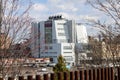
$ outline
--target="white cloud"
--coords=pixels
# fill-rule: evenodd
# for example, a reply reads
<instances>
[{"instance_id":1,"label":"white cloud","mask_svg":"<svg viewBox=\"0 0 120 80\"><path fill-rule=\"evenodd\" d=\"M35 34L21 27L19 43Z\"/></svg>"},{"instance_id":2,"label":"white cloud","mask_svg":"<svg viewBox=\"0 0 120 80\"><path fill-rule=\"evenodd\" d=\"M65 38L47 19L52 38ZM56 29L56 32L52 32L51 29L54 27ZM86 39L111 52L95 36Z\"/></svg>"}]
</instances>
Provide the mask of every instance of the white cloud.
<instances>
[{"instance_id":1,"label":"white cloud","mask_svg":"<svg viewBox=\"0 0 120 80\"><path fill-rule=\"evenodd\" d=\"M48 0L48 3L52 3L55 4L60 2L61 1L63 0Z\"/></svg>"},{"instance_id":2,"label":"white cloud","mask_svg":"<svg viewBox=\"0 0 120 80\"><path fill-rule=\"evenodd\" d=\"M99 11L93 8L89 5L85 4L86 2L86 0L47 0L47 2L43 2L34 4L33 9L33 11L31 11L31 16L34 18L39 21L48 20L46 19L50 16L59 15L63 15L63 17L67 18L65 19L69 19L72 20L70 19L76 20L79 24L79 22L82 23L86 23L87 20L97 20L99 19L105 21L103 20L107 21L109 19L105 17L102 12ZM91 29L88 30L91 31L90 33L94 32L92 30L94 29L89 30ZM41 1L43 0L39 0Z\"/></svg>"},{"instance_id":3,"label":"white cloud","mask_svg":"<svg viewBox=\"0 0 120 80\"><path fill-rule=\"evenodd\" d=\"M72 0L48 0L47 4L54 12L55 9L67 12L68 10L68 12L71 11L75 12L78 11L78 6L76 6L76 1ZM78 2L80 1L78 0L77 0ZM80 5L80 4L79 3L79 5Z\"/></svg>"},{"instance_id":4,"label":"white cloud","mask_svg":"<svg viewBox=\"0 0 120 80\"><path fill-rule=\"evenodd\" d=\"M82 18L80 19L87 20L98 20L99 17L95 16L83 15L78 17Z\"/></svg>"},{"instance_id":5,"label":"white cloud","mask_svg":"<svg viewBox=\"0 0 120 80\"><path fill-rule=\"evenodd\" d=\"M85 4L86 0L47 0L47 2L45 3L38 3L34 4L33 9L31 16L38 19L38 17L41 21L42 19L46 20L48 16L57 15L62 14L65 18L70 19L79 20L77 21L87 20L85 19L90 20L94 20L99 18L100 17L102 16L98 16L97 12L93 9L88 7L87 8Z\"/></svg>"},{"instance_id":6,"label":"white cloud","mask_svg":"<svg viewBox=\"0 0 120 80\"><path fill-rule=\"evenodd\" d=\"M58 8L63 10L66 11L77 11L78 9L74 6L71 4L65 4L67 5L63 4L65 5L58 5Z\"/></svg>"},{"instance_id":7,"label":"white cloud","mask_svg":"<svg viewBox=\"0 0 120 80\"><path fill-rule=\"evenodd\" d=\"M84 15L78 15L69 13L61 12L57 12L59 13L55 13L54 15L58 15L56 14L61 15L64 17L68 19L79 20L98 20L99 17L98 16L94 16Z\"/></svg>"},{"instance_id":8,"label":"white cloud","mask_svg":"<svg viewBox=\"0 0 120 80\"><path fill-rule=\"evenodd\" d=\"M47 11L49 9L43 4L37 3L33 5L33 10L38 11Z\"/></svg>"}]
</instances>

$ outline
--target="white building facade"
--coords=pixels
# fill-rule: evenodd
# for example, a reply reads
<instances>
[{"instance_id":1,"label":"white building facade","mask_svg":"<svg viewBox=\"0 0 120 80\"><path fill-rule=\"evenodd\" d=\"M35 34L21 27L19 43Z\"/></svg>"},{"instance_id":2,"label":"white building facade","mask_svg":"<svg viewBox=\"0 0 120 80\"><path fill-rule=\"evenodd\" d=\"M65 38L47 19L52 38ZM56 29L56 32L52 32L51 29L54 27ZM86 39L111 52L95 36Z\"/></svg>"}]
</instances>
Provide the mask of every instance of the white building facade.
<instances>
[{"instance_id":1,"label":"white building facade","mask_svg":"<svg viewBox=\"0 0 120 80\"><path fill-rule=\"evenodd\" d=\"M48 17L50 18L46 21L43 21L35 23L36 22L32 23L31 39L32 43L31 47L32 51L32 55L35 57L50 58L54 61L53 62L57 63L57 59L59 55L61 55L65 58L66 62L67 63L73 65L71 64L75 64L75 56L76 52L75 49L76 43L77 45L83 43L81 44L86 43L84 44L88 43L87 33L86 30L85 26L84 26L80 24L76 24L74 20L68 20L61 17L63 16L54 16L52 17Z\"/></svg>"}]
</instances>

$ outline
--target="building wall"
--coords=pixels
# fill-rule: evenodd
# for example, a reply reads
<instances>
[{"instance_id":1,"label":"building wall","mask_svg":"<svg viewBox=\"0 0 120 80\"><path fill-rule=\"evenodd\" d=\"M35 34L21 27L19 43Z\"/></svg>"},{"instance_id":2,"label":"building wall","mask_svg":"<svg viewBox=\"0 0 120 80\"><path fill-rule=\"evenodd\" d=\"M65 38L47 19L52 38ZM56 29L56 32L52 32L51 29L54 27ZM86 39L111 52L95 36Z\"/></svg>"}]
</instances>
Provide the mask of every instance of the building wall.
<instances>
[{"instance_id":1,"label":"building wall","mask_svg":"<svg viewBox=\"0 0 120 80\"><path fill-rule=\"evenodd\" d=\"M61 51L62 56L65 58L67 64L68 63L72 65L75 64L75 48L74 50L75 46L75 43L62 43L61 46L62 50Z\"/></svg>"},{"instance_id":2,"label":"building wall","mask_svg":"<svg viewBox=\"0 0 120 80\"><path fill-rule=\"evenodd\" d=\"M69 20L68 22L67 20L68 33L70 38L69 39L69 43L76 43L77 40L76 35L76 24L74 20Z\"/></svg>"},{"instance_id":3,"label":"building wall","mask_svg":"<svg viewBox=\"0 0 120 80\"><path fill-rule=\"evenodd\" d=\"M43 57L52 58L54 60L52 61L56 63L57 62L57 58L61 53L61 44L45 44L41 50L41 52L40 56Z\"/></svg>"},{"instance_id":4,"label":"building wall","mask_svg":"<svg viewBox=\"0 0 120 80\"><path fill-rule=\"evenodd\" d=\"M38 36L39 36L38 31L38 23L36 22L31 24L33 25L31 26L35 26L31 28L31 41L30 39L31 43L31 46L32 56L36 57L40 57L38 56L39 54L38 48L39 49L38 41L39 43L38 39L39 41Z\"/></svg>"},{"instance_id":5,"label":"building wall","mask_svg":"<svg viewBox=\"0 0 120 80\"><path fill-rule=\"evenodd\" d=\"M55 25L54 26L56 30L55 29L56 32L56 36L55 34L56 38L57 43L67 43L69 38L68 34L68 30L66 22L66 20L58 20L54 21Z\"/></svg>"},{"instance_id":6,"label":"building wall","mask_svg":"<svg viewBox=\"0 0 120 80\"><path fill-rule=\"evenodd\" d=\"M86 28L85 26L80 24L81 25L77 24L76 27L77 40L77 43L88 43L87 33Z\"/></svg>"}]
</instances>

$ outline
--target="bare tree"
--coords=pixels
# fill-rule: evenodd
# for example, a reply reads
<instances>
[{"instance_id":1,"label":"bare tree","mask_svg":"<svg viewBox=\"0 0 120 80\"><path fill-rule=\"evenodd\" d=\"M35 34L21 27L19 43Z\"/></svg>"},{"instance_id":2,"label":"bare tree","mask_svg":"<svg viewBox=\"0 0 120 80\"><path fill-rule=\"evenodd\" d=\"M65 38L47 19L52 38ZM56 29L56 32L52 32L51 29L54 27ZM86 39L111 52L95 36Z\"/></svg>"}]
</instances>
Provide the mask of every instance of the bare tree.
<instances>
[{"instance_id":1,"label":"bare tree","mask_svg":"<svg viewBox=\"0 0 120 80\"><path fill-rule=\"evenodd\" d=\"M100 32L100 33L102 37L103 41L101 43L102 45L101 46L102 52L100 52L98 53L102 55L101 58L104 59L104 60L107 64L110 60L112 62L114 66L118 63L120 55L120 44L116 38L119 38L120 36L119 37L120 33L120 1L118 0L87 0L88 3L94 8L102 12L104 13L102 14L105 14L107 19L106 21L102 20L90 20L89 23L90 21L89 25L93 26L101 31ZM96 49L94 49L94 52L96 52Z\"/></svg>"},{"instance_id":2,"label":"bare tree","mask_svg":"<svg viewBox=\"0 0 120 80\"><path fill-rule=\"evenodd\" d=\"M29 15L29 9L30 9L32 4L30 0L0 0L0 75L3 77L7 76L5 75L10 75L11 73L11 76L14 76L21 73L20 70L21 65L23 64L24 60L22 60L23 59L25 59L30 54L27 54L25 55L27 49L29 48L27 48L29 44L30 43L26 43L25 45L24 41L29 38L29 34L30 30L31 19ZM19 62L19 66L18 64ZM20 59L21 57L21 60Z\"/></svg>"}]
</instances>

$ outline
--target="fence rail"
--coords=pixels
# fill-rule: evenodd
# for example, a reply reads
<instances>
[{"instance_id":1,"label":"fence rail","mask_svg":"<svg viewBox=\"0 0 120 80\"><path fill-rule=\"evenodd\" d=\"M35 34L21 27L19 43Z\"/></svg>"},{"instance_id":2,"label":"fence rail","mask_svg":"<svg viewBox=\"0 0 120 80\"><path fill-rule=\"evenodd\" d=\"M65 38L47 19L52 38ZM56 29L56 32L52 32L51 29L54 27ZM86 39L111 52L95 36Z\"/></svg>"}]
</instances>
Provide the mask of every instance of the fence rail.
<instances>
[{"instance_id":1,"label":"fence rail","mask_svg":"<svg viewBox=\"0 0 120 80\"><path fill-rule=\"evenodd\" d=\"M117 67L116 69L117 73L116 74L114 68L110 67L106 67L108 68L101 68L93 69L83 70L71 72L61 72L54 74L56 73L46 74L42 75L44 76L38 75L36 75L34 79L32 75L27 76L27 79L24 79L24 76L20 76L19 75L18 80L120 80L120 67ZM14 80L14 78L10 77L9 76L8 80ZM0 80L5 80L1 78L0 78Z\"/></svg>"}]
</instances>

